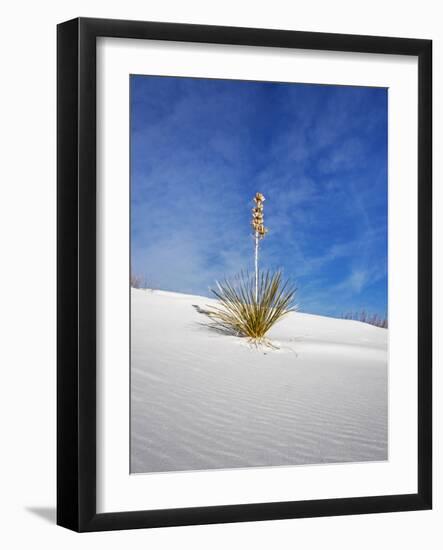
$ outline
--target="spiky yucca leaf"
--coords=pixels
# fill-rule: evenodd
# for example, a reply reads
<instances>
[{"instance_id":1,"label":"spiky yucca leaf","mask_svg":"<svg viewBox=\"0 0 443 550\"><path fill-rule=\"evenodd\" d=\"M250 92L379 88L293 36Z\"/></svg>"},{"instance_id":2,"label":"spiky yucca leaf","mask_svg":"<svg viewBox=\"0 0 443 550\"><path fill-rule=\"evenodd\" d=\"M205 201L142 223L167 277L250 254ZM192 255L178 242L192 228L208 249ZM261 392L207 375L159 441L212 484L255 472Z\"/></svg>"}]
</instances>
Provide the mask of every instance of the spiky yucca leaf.
<instances>
[{"instance_id":1,"label":"spiky yucca leaf","mask_svg":"<svg viewBox=\"0 0 443 550\"><path fill-rule=\"evenodd\" d=\"M221 282L217 282L217 288L211 290L219 302L218 306L211 307L208 312L215 325L238 335L248 337L257 342L261 342L272 326L290 312L296 309L294 302L296 290L288 281L284 282L280 271L275 273L268 271L259 274L258 281L258 294L256 300L255 291L255 280L253 276L242 273L231 281L226 279Z\"/></svg>"}]
</instances>

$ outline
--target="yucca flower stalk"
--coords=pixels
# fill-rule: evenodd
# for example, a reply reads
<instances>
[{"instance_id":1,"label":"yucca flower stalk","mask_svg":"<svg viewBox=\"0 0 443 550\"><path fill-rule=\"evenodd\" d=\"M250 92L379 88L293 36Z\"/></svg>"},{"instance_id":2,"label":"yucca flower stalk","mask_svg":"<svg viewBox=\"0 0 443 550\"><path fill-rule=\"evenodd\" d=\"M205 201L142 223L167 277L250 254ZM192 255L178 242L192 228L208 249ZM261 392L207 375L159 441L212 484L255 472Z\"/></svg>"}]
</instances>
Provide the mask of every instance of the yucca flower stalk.
<instances>
[{"instance_id":1,"label":"yucca flower stalk","mask_svg":"<svg viewBox=\"0 0 443 550\"><path fill-rule=\"evenodd\" d=\"M253 200L255 202L255 206L252 210L252 220L251 224L254 230L255 246L255 263L254 261L255 269L255 301L258 302L258 286L259 254L259 241L264 238L268 230L264 225L264 204L265 198L263 194L257 192Z\"/></svg>"},{"instance_id":2,"label":"yucca flower stalk","mask_svg":"<svg viewBox=\"0 0 443 550\"><path fill-rule=\"evenodd\" d=\"M274 347L266 338L266 334L274 324L296 308L294 301L296 290L288 281L284 282L281 271L273 272L259 270L259 244L269 230L264 226L263 203L265 198L261 193L257 193L254 198L255 205L252 211L252 225L254 233L255 247L254 262L255 268L253 276L243 272L232 280L226 279L217 283L216 289L211 289L218 301L217 306L209 306L205 313L211 318L216 328L228 333L246 337L256 344L264 344Z\"/></svg>"}]
</instances>

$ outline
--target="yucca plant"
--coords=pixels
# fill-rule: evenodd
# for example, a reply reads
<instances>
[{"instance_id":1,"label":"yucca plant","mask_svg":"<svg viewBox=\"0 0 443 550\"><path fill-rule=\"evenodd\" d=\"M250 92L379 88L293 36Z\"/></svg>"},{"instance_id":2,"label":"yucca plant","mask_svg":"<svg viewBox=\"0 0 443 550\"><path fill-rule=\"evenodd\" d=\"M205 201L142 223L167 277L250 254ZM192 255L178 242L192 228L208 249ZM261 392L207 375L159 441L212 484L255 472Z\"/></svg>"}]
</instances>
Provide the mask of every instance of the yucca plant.
<instances>
[{"instance_id":1,"label":"yucca plant","mask_svg":"<svg viewBox=\"0 0 443 550\"><path fill-rule=\"evenodd\" d=\"M259 243L269 231L264 226L263 203L265 198L261 193L257 193L254 198L255 205L253 209L252 226L254 231L255 249L254 259L255 269L253 276L243 272L231 281L226 279L221 282L217 282L216 289L211 289L218 301L218 306L211 306L206 312L218 328L240 336L247 337L257 344L262 343L270 344L265 337L272 326L290 312L296 309L294 301L296 290L288 281L284 281L280 271L274 272L269 271L263 272L259 271Z\"/></svg>"},{"instance_id":2,"label":"yucca plant","mask_svg":"<svg viewBox=\"0 0 443 550\"><path fill-rule=\"evenodd\" d=\"M267 271L259 274L257 278L248 274L242 273L230 281L225 279L221 282L217 282L217 288L212 290L220 305L210 307L207 313L217 327L240 336L247 337L256 343L267 343L265 336L272 326L290 312L295 310L294 298L296 290L288 281L283 282L282 273Z\"/></svg>"}]
</instances>

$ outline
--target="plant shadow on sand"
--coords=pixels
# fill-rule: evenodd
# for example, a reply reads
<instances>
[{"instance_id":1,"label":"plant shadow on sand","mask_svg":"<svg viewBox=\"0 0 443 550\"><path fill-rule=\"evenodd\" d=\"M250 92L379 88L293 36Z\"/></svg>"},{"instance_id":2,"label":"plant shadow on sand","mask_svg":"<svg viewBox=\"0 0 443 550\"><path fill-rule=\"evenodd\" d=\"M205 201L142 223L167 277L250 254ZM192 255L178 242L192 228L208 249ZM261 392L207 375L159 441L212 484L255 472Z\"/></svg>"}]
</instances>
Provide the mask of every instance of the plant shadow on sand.
<instances>
[{"instance_id":1,"label":"plant shadow on sand","mask_svg":"<svg viewBox=\"0 0 443 550\"><path fill-rule=\"evenodd\" d=\"M249 346L248 347L260 350L265 353L271 351L288 351L293 352L297 358L298 354L296 350L289 346L283 346L280 344L273 343L272 340L268 339L260 343L254 343L247 337L236 331L231 327L227 325L225 326L212 320L211 311L196 304L192 304L192 307L200 314L205 316L211 320L210 324L202 322L198 323L201 328L217 334L228 336L235 336L241 341L248 342ZM291 339L291 343L300 343L304 341L304 337L295 337Z\"/></svg>"},{"instance_id":2,"label":"plant shadow on sand","mask_svg":"<svg viewBox=\"0 0 443 550\"><path fill-rule=\"evenodd\" d=\"M242 336L231 327L227 326L223 326L219 323L215 323L212 319L210 310L202 308L201 306L192 303L192 306L199 314L204 315L212 321L209 323L198 323L200 327L204 327L204 328L216 333L231 336L235 336L240 337Z\"/></svg>"}]
</instances>

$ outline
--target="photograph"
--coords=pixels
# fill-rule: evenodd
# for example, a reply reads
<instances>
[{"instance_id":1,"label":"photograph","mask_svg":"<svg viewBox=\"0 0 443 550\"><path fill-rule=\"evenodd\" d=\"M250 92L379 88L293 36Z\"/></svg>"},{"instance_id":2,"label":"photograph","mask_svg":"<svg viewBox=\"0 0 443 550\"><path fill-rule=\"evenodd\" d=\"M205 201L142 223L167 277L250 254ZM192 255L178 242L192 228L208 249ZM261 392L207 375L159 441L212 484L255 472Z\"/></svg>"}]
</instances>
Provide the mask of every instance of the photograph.
<instances>
[{"instance_id":1,"label":"photograph","mask_svg":"<svg viewBox=\"0 0 443 550\"><path fill-rule=\"evenodd\" d=\"M134 474L334 464L389 461L388 430L388 88L303 83L235 80L130 74L130 98L130 402L130 472Z\"/></svg>"},{"instance_id":2,"label":"photograph","mask_svg":"<svg viewBox=\"0 0 443 550\"><path fill-rule=\"evenodd\" d=\"M432 508L433 421L432 416L432 211L432 40L399 31L396 35L294 29L159 21L78 17L57 25L57 525L78 532L90 532L260 522L340 516L377 517ZM303 540L313 541L310 527Z\"/></svg>"}]
</instances>

